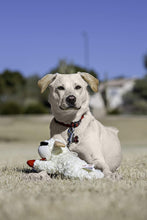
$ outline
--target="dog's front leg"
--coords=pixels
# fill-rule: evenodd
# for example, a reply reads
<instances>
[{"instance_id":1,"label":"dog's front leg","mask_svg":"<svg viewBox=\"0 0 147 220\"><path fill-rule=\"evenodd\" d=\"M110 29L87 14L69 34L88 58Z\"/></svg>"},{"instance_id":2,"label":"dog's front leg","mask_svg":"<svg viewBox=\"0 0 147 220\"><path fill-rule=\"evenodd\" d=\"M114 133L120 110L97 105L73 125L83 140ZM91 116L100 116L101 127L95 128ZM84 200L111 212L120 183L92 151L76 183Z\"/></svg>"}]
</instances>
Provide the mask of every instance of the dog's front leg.
<instances>
[{"instance_id":1,"label":"dog's front leg","mask_svg":"<svg viewBox=\"0 0 147 220\"><path fill-rule=\"evenodd\" d=\"M122 175L121 175L117 172L113 173L113 171L112 173L109 167L105 162L103 159L94 159L93 162L94 166L96 169L100 169L103 173L106 178L111 179L115 179L119 180L123 178Z\"/></svg>"},{"instance_id":2,"label":"dog's front leg","mask_svg":"<svg viewBox=\"0 0 147 220\"><path fill-rule=\"evenodd\" d=\"M100 160L102 159L99 160L97 159L93 161L94 166L97 170L98 169L102 170L105 176L111 175L112 173L109 168L109 167L105 162L105 161Z\"/></svg>"},{"instance_id":3,"label":"dog's front leg","mask_svg":"<svg viewBox=\"0 0 147 220\"><path fill-rule=\"evenodd\" d=\"M108 176L112 174L112 172L111 172L109 167L105 161L103 156L99 151L99 157L96 158L93 154L92 157L92 161L94 165L95 168L98 169L102 170L102 171L106 177L107 176Z\"/></svg>"}]
</instances>

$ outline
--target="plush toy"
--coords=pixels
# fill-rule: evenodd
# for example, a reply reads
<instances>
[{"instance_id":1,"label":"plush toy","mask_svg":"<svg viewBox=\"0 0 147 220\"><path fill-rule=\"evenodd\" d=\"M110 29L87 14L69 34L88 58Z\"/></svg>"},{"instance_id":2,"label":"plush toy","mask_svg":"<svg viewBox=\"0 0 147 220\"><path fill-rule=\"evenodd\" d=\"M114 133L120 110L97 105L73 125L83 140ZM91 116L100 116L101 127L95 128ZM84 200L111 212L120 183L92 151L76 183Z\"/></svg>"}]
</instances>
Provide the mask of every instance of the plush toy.
<instances>
[{"instance_id":1,"label":"plush toy","mask_svg":"<svg viewBox=\"0 0 147 220\"><path fill-rule=\"evenodd\" d=\"M27 161L27 164L32 167L38 172L45 170L48 174L62 174L66 177L70 178L89 179L96 179L103 178L104 174L101 171L94 168L94 165L87 164L84 160L81 160L75 152L71 152L65 144L60 142L59 140L54 140L53 138L40 143L40 145L38 149L39 155L43 158L40 160L31 160Z\"/></svg>"}]
</instances>

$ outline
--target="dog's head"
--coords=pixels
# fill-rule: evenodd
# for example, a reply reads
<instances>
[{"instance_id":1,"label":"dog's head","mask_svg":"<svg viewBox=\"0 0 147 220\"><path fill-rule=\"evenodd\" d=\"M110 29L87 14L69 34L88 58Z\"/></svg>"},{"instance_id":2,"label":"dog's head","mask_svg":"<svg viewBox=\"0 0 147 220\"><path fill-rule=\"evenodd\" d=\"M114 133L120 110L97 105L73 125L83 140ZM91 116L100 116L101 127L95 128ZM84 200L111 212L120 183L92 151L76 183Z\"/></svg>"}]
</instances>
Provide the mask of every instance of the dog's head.
<instances>
[{"instance_id":1,"label":"dog's head","mask_svg":"<svg viewBox=\"0 0 147 220\"><path fill-rule=\"evenodd\" d=\"M38 84L41 89L42 94L49 85L49 101L51 105L52 112L56 119L61 120L61 117L63 122L64 117L70 117L74 118L77 113L81 114L85 113L89 105L89 97L87 89L87 85L89 84L89 85L94 92L98 92L98 80L94 77L88 73L83 73L79 72L76 74L48 74L38 81Z\"/></svg>"}]
</instances>

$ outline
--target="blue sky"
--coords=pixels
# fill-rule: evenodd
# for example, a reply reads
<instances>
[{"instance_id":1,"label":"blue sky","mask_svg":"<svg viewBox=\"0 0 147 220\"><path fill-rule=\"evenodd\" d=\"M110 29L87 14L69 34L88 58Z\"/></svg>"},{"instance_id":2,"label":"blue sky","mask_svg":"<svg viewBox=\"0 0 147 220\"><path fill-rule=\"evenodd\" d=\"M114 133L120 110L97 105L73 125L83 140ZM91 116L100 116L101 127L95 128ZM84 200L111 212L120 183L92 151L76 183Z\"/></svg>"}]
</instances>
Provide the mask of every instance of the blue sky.
<instances>
[{"instance_id":1,"label":"blue sky","mask_svg":"<svg viewBox=\"0 0 147 220\"><path fill-rule=\"evenodd\" d=\"M84 30L88 34L89 44L89 61L88 68L93 69L100 74L98 75L102 80L107 72L109 78L111 78L123 75L127 77L142 77L145 73L145 69L143 63L143 57L147 50L147 0L76 0L72 1L68 0L8 0L4 0L0 2L0 72L6 69L18 70L26 76L38 73L41 77L55 67L60 59L65 59L70 62L80 65L84 67L86 64L84 58L84 39L83 34Z\"/></svg>"}]
</instances>

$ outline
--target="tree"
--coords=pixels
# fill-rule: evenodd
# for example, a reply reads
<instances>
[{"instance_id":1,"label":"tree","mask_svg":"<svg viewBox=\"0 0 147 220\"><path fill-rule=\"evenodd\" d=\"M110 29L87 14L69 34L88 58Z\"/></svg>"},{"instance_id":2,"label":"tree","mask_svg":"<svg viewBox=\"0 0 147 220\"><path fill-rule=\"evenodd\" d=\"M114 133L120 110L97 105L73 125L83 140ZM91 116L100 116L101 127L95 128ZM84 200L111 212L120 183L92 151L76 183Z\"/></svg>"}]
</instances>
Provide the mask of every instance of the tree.
<instances>
[{"instance_id":1,"label":"tree","mask_svg":"<svg viewBox=\"0 0 147 220\"><path fill-rule=\"evenodd\" d=\"M4 94L2 93L8 94L12 94L16 93L19 89L25 86L26 82L25 78L22 75L22 74L17 71L15 71L5 70L0 76L0 85L1 89L0 90L0 94Z\"/></svg>"},{"instance_id":2,"label":"tree","mask_svg":"<svg viewBox=\"0 0 147 220\"><path fill-rule=\"evenodd\" d=\"M143 114L147 114L147 75L145 75L143 79L140 79L136 80L133 90L124 95L123 99L124 103L124 112L128 113Z\"/></svg>"},{"instance_id":3,"label":"tree","mask_svg":"<svg viewBox=\"0 0 147 220\"><path fill-rule=\"evenodd\" d=\"M144 57L144 65L147 71L147 53Z\"/></svg>"},{"instance_id":4,"label":"tree","mask_svg":"<svg viewBox=\"0 0 147 220\"><path fill-rule=\"evenodd\" d=\"M49 72L52 73L58 73L56 72L63 74L69 74L79 72L87 72L91 74L92 75L97 78L98 77L96 72L93 70L89 70L80 66L72 64L73 63L68 63L64 60L60 60L58 65L56 66L58 67L56 67Z\"/></svg>"},{"instance_id":5,"label":"tree","mask_svg":"<svg viewBox=\"0 0 147 220\"><path fill-rule=\"evenodd\" d=\"M142 99L146 101L147 101L147 75L145 75L143 79L140 79L136 80L136 81L133 91L134 94L137 95Z\"/></svg>"},{"instance_id":6,"label":"tree","mask_svg":"<svg viewBox=\"0 0 147 220\"><path fill-rule=\"evenodd\" d=\"M57 67L51 70L50 73L55 74L53 73L69 74L80 72L87 72L94 76L96 78L98 77L97 73L93 70L89 70L77 65L75 65L71 63L67 64L65 60L61 60L57 66ZM88 85L88 90L91 95L94 93Z\"/></svg>"}]
</instances>

